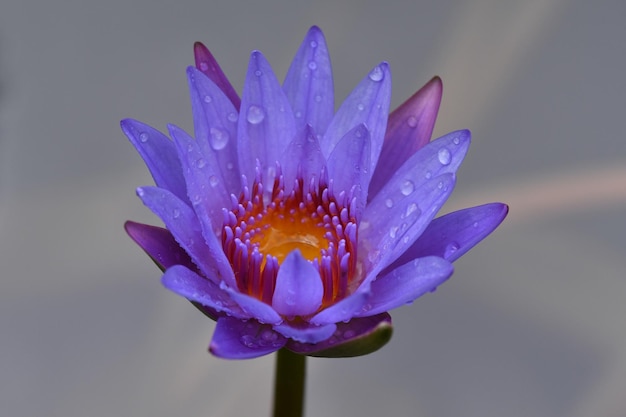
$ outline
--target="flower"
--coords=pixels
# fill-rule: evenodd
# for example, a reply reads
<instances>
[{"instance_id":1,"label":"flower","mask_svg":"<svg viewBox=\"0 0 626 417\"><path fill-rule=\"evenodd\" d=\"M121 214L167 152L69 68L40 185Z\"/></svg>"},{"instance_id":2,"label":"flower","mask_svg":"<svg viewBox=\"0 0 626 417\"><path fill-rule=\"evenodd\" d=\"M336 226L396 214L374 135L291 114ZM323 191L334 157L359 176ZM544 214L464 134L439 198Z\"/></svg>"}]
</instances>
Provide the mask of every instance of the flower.
<instances>
[{"instance_id":1,"label":"flower","mask_svg":"<svg viewBox=\"0 0 626 417\"><path fill-rule=\"evenodd\" d=\"M157 185L138 188L137 195L164 223L167 229L131 222L125 224L128 233L164 271L163 286L186 298L217 322L209 350L223 358L253 358L285 348L301 354L320 356L355 356L379 349L391 336L391 319L387 311L410 302L444 282L454 271L451 263L493 231L506 216L508 207L500 202L462 210L433 219L454 188L455 173L469 147L470 133L465 130L453 132L429 143L441 97L441 81L437 76L388 116L392 79L387 62L374 66L335 113L331 67L326 42L320 29L312 26L301 45L281 87L268 62L259 51L252 52L241 100L205 45L195 44L196 66L187 70L192 105L195 139L175 125L168 125L171 140L156 129L129 118L121 122L122 129L145 161Z\"/></svg>"}]
</instances>

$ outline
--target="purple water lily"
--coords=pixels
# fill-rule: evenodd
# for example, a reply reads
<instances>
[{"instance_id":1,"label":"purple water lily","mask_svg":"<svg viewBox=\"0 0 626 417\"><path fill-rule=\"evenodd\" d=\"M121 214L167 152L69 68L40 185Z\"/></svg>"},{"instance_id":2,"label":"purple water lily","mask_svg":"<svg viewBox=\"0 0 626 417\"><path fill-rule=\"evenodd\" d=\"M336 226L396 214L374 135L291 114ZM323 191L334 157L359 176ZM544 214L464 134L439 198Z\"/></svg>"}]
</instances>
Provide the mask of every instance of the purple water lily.
<instances>
[{"instance_id":1,"label":"purple water lily","mask_svg":"<svg viewBox=\"0 0 626 417\"><path fill-rule=\"evenodd\" d=\"M224 358L253 358L285 348L301 354L323 356L352 356L368 353L387 343L391 335L391 320L388 311L412 301L444 282L453 273L452 263L495 229L507 214L507 206L499 202L462 210L434 219L455 185L455 174L470 144L470 131L455 131L429 143L441 98L441 79L435 78L389 115L391 76L387 62L374 66L335 113L331 65L323 33L316 27L310 28L281 86L262 53L252 52L241 100L206 47L195 44L196 66L187 69L192 106L195 138L176 126L169 125L170 138L151 127L129 118L120 122L123 130L145 161L157 185L138 188L137 195L164 222L166 229L127 221L126 231L165 272L162 278L164 286L191 301L217 323L210 346L211 353Z\"/></svg>"}]
</instances>

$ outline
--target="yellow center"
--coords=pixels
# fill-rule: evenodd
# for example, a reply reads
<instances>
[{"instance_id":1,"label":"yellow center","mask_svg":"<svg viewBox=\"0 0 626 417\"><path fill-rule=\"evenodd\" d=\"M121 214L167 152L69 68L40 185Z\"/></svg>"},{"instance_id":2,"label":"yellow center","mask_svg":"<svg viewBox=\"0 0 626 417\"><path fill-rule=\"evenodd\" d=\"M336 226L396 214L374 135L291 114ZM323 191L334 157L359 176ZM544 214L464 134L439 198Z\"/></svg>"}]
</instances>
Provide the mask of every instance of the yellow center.
<instances>
[{"instance_id":1,"label":"yellow center","mask_svg":"<svg viewBox=\"0 0 626 417\"><path fill-rule=\"evenodd\" d=\"M299 250L304 258L311 261L320 257L320 251L329 247L325 236L326 231L317 216L313 217L306 208L287 209L287 207L278 207L264 214L260 224L254 225L260 229L260 233L255 233L251 238L251 243L258 243L260 253L269 254L277 258L280 265L287 255L295 249Z\"/></svg>"}]
</instances>

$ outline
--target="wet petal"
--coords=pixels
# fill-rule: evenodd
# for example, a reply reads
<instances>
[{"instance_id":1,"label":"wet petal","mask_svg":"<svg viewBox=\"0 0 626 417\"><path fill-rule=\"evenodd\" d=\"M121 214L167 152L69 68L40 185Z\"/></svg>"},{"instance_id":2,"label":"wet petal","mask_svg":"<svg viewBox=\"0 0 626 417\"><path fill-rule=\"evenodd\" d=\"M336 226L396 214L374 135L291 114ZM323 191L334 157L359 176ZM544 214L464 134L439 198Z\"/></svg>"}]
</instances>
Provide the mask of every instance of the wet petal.
<instances>
[{"instance_id":1,"label":"wet petal","mask_svg":"<svg viewBox=\"0 0 626 417\"><path fill-rule=\"evenodd\" d=\"M201 150L207 160L218 167L227 190L239 191L241 182L238 161L237 146L237 131L238 109L234 107L218 86L193 67L189 67L187 71L194 123L195 136Z\"/></svg>"},{"instance_id":2,"label":"wet petal","mask_svg":"<svg viewBox=\"0 0 626 417\"><path fill-rule=\"evenodd\" d=\"M168 229L129 221L127 221L124 226L127 233L150 257L162 271L174 265L183 265L193 270L198 270L187 253L176 241Z\"/></svg>"},{"instance_id":3,"label":"wet petal","mask_svg":"<svg viewBox=\"0 0 626 417\"><path fill-rule=\"evenodd\" d=\"M346 133L360 124L364 124L370 132L371 149L370 166L370 172L374 171L382 146L387 122L391 91L391 74L387 63L384 62L377 66L366 76L346 99L333 118L321 143L324 156L329 156L337 144Z\"/></svg>"},{"instance_id":4,"label":"wet petal","mask_svg":"<svg viewBox=\"0 0 626 417\"><path fill-rule=\"evenodd\" d=\"M240 306L229 297L227 293L221 290L218 285L201 276L181 265L176 265L166 270L162 278L163 285L170 290L182 296L203 306L208 307L218 312L223 312L231 316L241 319L247 319L251 317L242 310Z\"/></svg>"},{"instance_id":5,"label":"wet petal","mask_svg":"<svg viewBox=\"0 0 626 417\"><path fill-rule=\"evenodd\" d=\"M294 58L286 76L283 88L290 103L296 118L296 125L300 130L307 124L311 125L317 133L324 134L333 116L334 110L334 97L332 71L328 51L323 34L319 28L313 26L307 34Z\"/></svg>"},{"instance_id":6,"label":"wet petal","mask_svg":"<svg viewBox=\"0 0 626 417\"><path fill-rule=\"evenodd\" d=\"M428 143L431 137L442 96L442 85L440 77L435 77L389 115L386 133L379 160L369 188L370 199L374 197L397 169L413 154Z\"/></svg>"},{"instance_id":7,"label":"wet petal","mask_svg":"<svg viewBox=\"0 0 626 417\"><path fill-rule=\"evenodd\" d=\"M228 282L234 283L234 276L229 264L220 246L216 243L208 244L201 230L200 223L192 209L169 191L155 187L142 187L137 190L137 194L142 200L155 214L161 218L167 228L172 234L178 243L190 256L194 263L198 266L205 276L211 279L222 279Z\"/></svg>"},{"instance_id":8,"label":"wet petal","mask_svg":"<svg viewBox=\"0 0 626 417\"><path fill-rule=\"evenodd\" d=\"M289 340L287 344L287 348L297 353L318 357L329 357L333 358L359 356L371 353L379 349L383 346L390 340L392 333L391 317L386 312L375 316L360 318L355 318L346 323L337 323L337 327L333 335L329 338L321 342L314 344L307 344Z\"/></svg>"},{"instance_id":9,"label":"wet petal","mask_svg":"<svg viewBox=\"0 0 626 417\"><path fill-rule=\"evenodd\" d=\"M241 173L246 175L249 181L255 178L256 160L261 162L263 185L268 191L272 187L275 175L275 163L279 160L283 151L295 137L295 120L289 103L269 64L260 52L254 51L251 56L243 92L242 103L238 125L238 149Z\"/></svg>"},{"instance_id":10,"label":"wet petal","mask_svg":"<svg viewBox=\"0 0 626 417\"><path fill-rule=\"evenodd\" d=\"M414 260L373 281L371 285L372 296L362 312L360 312L355 316L370 316L391 310L413 301L425 293L433 290L452 275L453 267L451 263L439 257L432 256Z\"/></svg>"},{"instance_id":11,"label":"wet petal","mask_svg":"<svg viewBox=\"0 0 626 417\"><path fill-rule=\"evenodd\" d=\"M281 335L272 330L270 326L253 321L244 322L235 318L229 317L219 317L209 348L210 352L215 355L227 359L249 359L265 355L273 352L283 347L286 343L286 339Z\"/></svg>"},{"instance_id":12,"label":"wet petal","mask_svg":"<svg viewBox=\"0 0 626 417\"><path fill-rule=\"evenodd\" d=\"M332 336L336 329L336 324L330 324L322 326L309 326L301 328L291 326L287 323L285 323L274 327L275 330L287 338L303 343L317 343L326 340Z\"/></svg>"},{"instance_id":13,"label":"wet petal","mask_svg":"<svg viewBox=\"0 0 626 417\"><path fill-rule=\"evenodd\" d=\"M449 173L432 179L410 193L397 192L397 195L385 192L386 187L366 208L359 230L359 256L368 272L367 280L371 280L382 270L401 255L421 234L451 193L454 186L454 176ZM400 180L392 181L388 184L395 189L400 189L402 182L414 178L402 176Z\"/></svg>"},{"instance_id":14,"label":"wet petal","mask_svg":"<svg viewBox=\"0 0 626 417\"><path fill-rule=\"evenodd\" d=\"M361 311L368 301L371 294L369 291L369 285L366 283L356 291L342 300L323 310L314 316L309 321L310 323L316 325L323 325L348 321L359 311Z\"/></svg>"},{"instance_id":15,"label":"wet petal","mask_svg":"<svg viewBox=\"0 0 626 417\"><path fill-rule=\"evenodd\" d=\"M492 203L456 211L435 219L431 222L424 232L417 240L394 264L400 265L418 257L422 257L432 255L442 257L452 262L459 258L490 234L504 219L508 212L508 205L500 203Z\"/></svg>"},{"instance_id":16,"label":"wet petal","mask_svg":"<svg viewBox=\"0 0 626 417\"><path fill-rule=\"evenodd\" d=\"M180 164L174 143L166 136L157 130L147 125L132 119L123 119L120 124L123 131L137 150L145 162L157 186L168 190L184 201L187 200L186 188Z\"/></svg>"},{"instance_id":17,"label":"wet petal","mask_svg":"<svg viewBox=\"0 0 626 417\"><path fill-rule=\"evenodd\" d=\"M247 315L254 318L260 322L266 324L272 324L274 325L282 323L283 320L279 314L269 305L255 298L240 292L236 289L230 287L223 283L219 288L227 292L232 300L236 302Z\"/></svg>"},{"instance_id":18,"label":"wet petal","mask_svg":"<svg viewBox=\"0 0 626 417\"><path fill-rule=\"evenodd\" d=\"M333 182L333 188L336 196L343 191L357 198L358 210L360 214L364 206L366 198L368 185L371 173L370 166L370 158L371 154L370 147L371 142L369 132L364 124L360 124L346 134L337 144L328 158L328 167L329 177Z\"/></svg>"},{"instance_id":19,"label":"wet petal","mask_svg":"<svg viewBox=\"0 0 626 417\"><path fill-rule=\"evenodd\" d=\"M229 99L235 108L239 109L241 100L235 90L211 53L207 47L200 42L195 42L194 47L195 63L197 68L216 84L220 89Z\"/></svg>"},{"instance_id":20,"label":"wet petal","mask_svg":"<svg viewBox=\"0 0 626 417\"><path fill-rule=\"evenodd\" d=\"M303 257L299 250L295 250L288 254L280 266L276 280L276 284L273 296L272 303L273 308L279 313L287 317L304 316L314 313L321 306L324 289L319 273L315 267Z\"/></svg>"}]
</instances>

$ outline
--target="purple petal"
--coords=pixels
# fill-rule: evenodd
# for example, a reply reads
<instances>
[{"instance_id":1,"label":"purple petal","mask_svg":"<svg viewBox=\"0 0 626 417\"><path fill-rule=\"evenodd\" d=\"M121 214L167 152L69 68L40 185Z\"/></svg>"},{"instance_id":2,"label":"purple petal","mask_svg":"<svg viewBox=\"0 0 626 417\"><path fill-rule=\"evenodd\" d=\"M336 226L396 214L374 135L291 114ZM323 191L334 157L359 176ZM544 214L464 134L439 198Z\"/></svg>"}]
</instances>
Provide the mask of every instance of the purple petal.
<instances>
[{"instance_id":1,"label":"purple petal","mask_svg":"<svg viewBox=\"0 0 626 417\"><path fill-rule=\"evenodd\" d=\"M162 278L163 285L170 290L186 298L191 301L196 302L203 306L208 307L218 312L223 312L236 318L243 319L251 318L248 314L241 309L238 304L231 299L227 293L220 289L218 285L202 277L185 267L180 265L176 265L166 270Z\"/></svg>"},{"instance_id":2,"label":"purple petal","mask_svg":"<svg viewBox=\"0 0 626 417\"><path fill-rule=\"evenodd\" d=\"M357 204L362 205L358 209L359 214L365 204L369 179L371 174L370 165L370 135L365 125L360 124L346 134L337 144L328 158L327 162L329 177L333 182L333 188L336 196L343 191L357 198ZM350 193L353 188L354 192Z\"/></svg>"},{"instance_id":3,"label":"purple petal","mask_svg":"<svg viewBox=\"0 0 626 417\"><path fill-rule=\"evenodd\" d=\"M377 66L364 78L343 103L332 120L321 144L325 156L330 155L335 146L348 131L361 124L365 124L370 133L371 147L371 154L369 171L373 173L382 147L387 122L391 93L391 74L387 63L384 62Z\"/></svg>"},{"instance_id":4,"label":"purple petal","mask_svg":"<svg viewBox=\"0 0 626 417\"><path fill-rule=\"evenodd\" d=\"M287 340L281 335L272 330L270 326L260 324L254 321L250 321L244 322L232 317L219 317L209 348L210 352L215 355L227 359L248 359L262 356L273 352L281 348L285 345Z\"/></svg>"},{"instance_id":5,"label":"purple petal","mask_svg":"<svg viewBox=\"0 0 626 417\"><path fill-rule=\"evenodd\" d=\"M442 96L442 85L440 77L435 77L389 115L386 133L379 160L369 188L370 199L374 197L397 169L412 155L430 141Z\"/></svg>"},{"instance_id":6,"label":"purple petal","mask_svg":"<svg viewBox=\"0 0 626 417\"><path fill-rule=\"evenodd\" d=\"M372 296L363 311L358 313L357 317L370 316L385 312L411 302L425 293L433 290L452 275L453 267L451 263L439 257L431 256L414 260L373 281L371 285Z\"/></svg>"},{"instance_id":7,"label":"purple petal","mask_svg":"<svg viewBox=\"0 0 626 417\"><path fill-rule=\"evenodd\" d=\"M400 192L403 181L414 181L411 176L400 176L401 180L393 179L387 184L397 191L394 195L385 187L366 208L364 215L359 227L359 255L368 273L366 281L372 279L387 266L401 255L421 234L451 193L454 185L454 175L447 173L432 179L409 193Z\"/></svg>"},{"instance_id":8,"label":"purple petal","mask_svg":"<svg viewBox=\"0 0 626 417\"><path fill-rule=\"evenodd\" d=\"M229 99L235 108L239 109L241 101L235 90L213 56L207 47L200 42L196 42L194 46L195 64L198 69L212 80Z\"/></svg>"},{"instance_id":9,"label":"purple petal","mask_svg":"<svg viewBox=\"0 0 626 417\"><path fill-rule=\"evenodd\" d=\"M271 190L276 173L275 165L284 150L295 137L296 130L295 121L291 107L269 64L260 52L254 51L251 56L243 92L242 103L238 125L238 140L237 144L241 171L250 181L255 178L256 160L260 160L262 171L262 181L266 190Z\"/></svg>"},{"instance_id":10,"label":"purple petal","mask_svg":"<svg viewBox=\"0 0 626 417\"><path fill-rule=\"evenodd\" d=\"M299 250L295 250L288 254L280 266L277 276L275 288L272 301L273 308L279 313L288 317L303 316L311 314L318 310L322 303L322 298L324 290L321 278L316 268L302 256Z\"/></svg>"},{"instance_id":11,"label":"purple petal","mask_svg":"<svg viewBox=\"0 0 626 417\"><path fill-rule=\"evenodd\" d=\"M307 124L311 125L317 133L324 134L333 116L334 110L334 96L331 64L325 40L323 34L319 28L313 26L309 31L295 56L286 76L283 88L292 107L296 120L296 125L300 130Z\"/></svg>"},{"instance_id":12,"label":"purple petal","mask_svg":"<svg viewBox=\"0 0 626 417\"><path fill-rule=\"evenodd\" d=\"M176 241L168 229L129 221L127 221L124 226L127 233L152 259L159 267L162 271L174 265L183 265L193 270L198 270L187 253Z\"/></svg>"},{"instance_id":13,"label":"purple petal","mask_svg":"<svg viewBox=\"0 0 626 417\"><path fill-rule=\"evenodd\" d=\"M238 110L231 103L218 86L193 67L189 67L187 73L193 113L195 137L205 157L209 161L219 167L226 189L238 193L241 183L236 142L237 130Z\"/></svg>"},{"instance_id":14,"label":"purple petal","mask_svg":"<svg viewBox=\"0 0 626 417\"><path fill-rule=\"evenodd\" d=\"M287 322L280 325L274 326L274 330L288 338L303 343L317 343L325 340L331 337L336 329L336 324L331 324L320 326L310 326L302 328L292 327Z\"/></svg>"},{"instance_id":15,"label":"purple petal","mask_svg":"<svg viewBox=\"0 0 626 417\"><path fill-rule=\"evenodd\" d=\"M342 322L352 319L357 312L361 311L368 301L370 296L369 286L367 283L362 285L352 294L331 306L323 310L314 316L309 321L309 323L320 326L323 325Z\"/></svg>"},{"instance_id":16,"label":"purple petal","mask_svg":"<svg viewBox=\"0 0 626 417\"><path fill-rule=\"evenodd\" d=\"M453 212L435 219L431 222L424 232L417 240L393 265L399 265L408 262L412 259L432 255L442 257L451 262L455 261L491 233L504 219L508 212L508 205L500 203L492 203Z\"/></svg>"},{"instance_id":17,"label":"purple petal","mask_svg":"<svg viewBox=\"0 0 626 417\"><path fill-rule=\"evenodd\" d=\"M155 187L138 188L137 193L144 203L148 207L161 218L167 228L172 234L178 243L190 256L193 261L200 269L207 278L218 280L222 279L229 283L235 284L234 276L227 259L220 247L214 244L208 245L202 231L196 215L192 209L169 191Z\"/></svg>"},{"instance_id":18,"label":"purple petal","mask_svg":"<svg viewBox=\"0 0 626 417\"><path fill-rule=\"evenodd\" d=\"M391 317L386 312L372 317L355 318L346 323L337 323L337 327L334 335L323 341L313 344L305 344L290 340L287 343L287 348L297 353L314 356L329 357L349 357L358 356L370 353L383 346L390 339L391 333Z\"/></svg>"},{"instance_id":19,"label":"purple petal","mask_svg":"<svg viewBox=\"0 0 626 417\"><path fill-rule=\"evenodd\" d=\"M297 135L295 139L291 142L281 157L285 188L286 193L290 192L298 173L300 173L303 179L308 180L314 176L319 177L322 168L325 164L325 159L323 155L317 138L311 126L307 125L305 128L304 135Z\"/></svg>"},{"instance_id":20,"label":"purple petal","mask_svg":"<svg viewBox=\"0 0 626 417\"><path fill-rule=\"evenodd\" d=\"M185 184L180 163L176 151L174 143L162 133L155 129L138 121L131 119L126 119L121 121L121 128L141 156L145 162L157 186L168 190L184 201L187 201L187 196Z\"/></svg>"},{"instance_id":21,"label":"purple petal","mask_svg":"<svg viewBox=\"0 0 626 417\"><path fill-rule=\"evenodd\" d=\"M210 233L214 235L220 235L223 215L222 209L230 206L230 195L226 189L221 173L214 159L210 159L200 151L199 143L181 129L173 125L168 125L169 131L177 146L187 187L189 199L201 220L207 216L211 224L205 234Z\"/></svg>"},{"instance_id":22,"label":"purple petal","mask_svg":"<svg viewBox=\"0 0 626 417\"><path fill-rule=\"evenodd\" d=\"M282 323L283 319L271 306L251 296L241 293L237 290L222 283L220 289L227 292L232 300L236 302L246 314L262 323L272 324L274 325Z\"/></svg>"}]
</instances>

